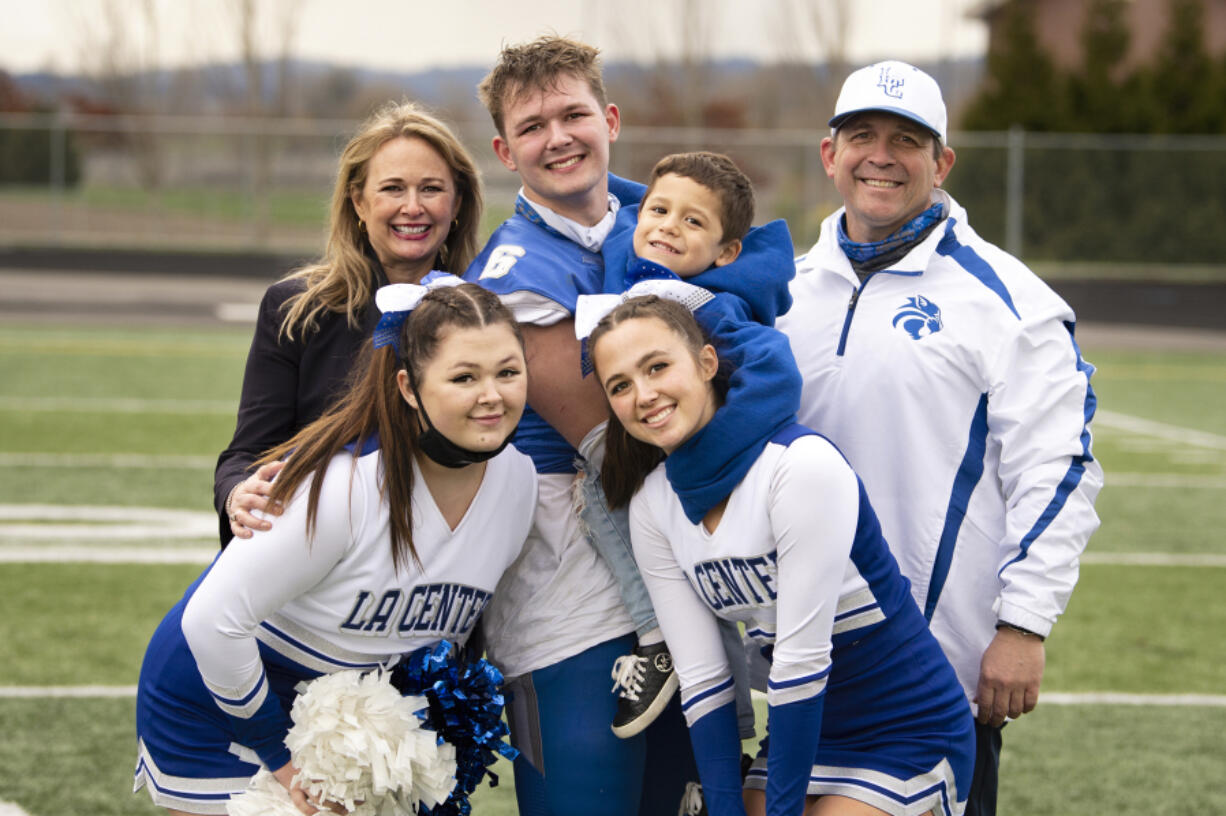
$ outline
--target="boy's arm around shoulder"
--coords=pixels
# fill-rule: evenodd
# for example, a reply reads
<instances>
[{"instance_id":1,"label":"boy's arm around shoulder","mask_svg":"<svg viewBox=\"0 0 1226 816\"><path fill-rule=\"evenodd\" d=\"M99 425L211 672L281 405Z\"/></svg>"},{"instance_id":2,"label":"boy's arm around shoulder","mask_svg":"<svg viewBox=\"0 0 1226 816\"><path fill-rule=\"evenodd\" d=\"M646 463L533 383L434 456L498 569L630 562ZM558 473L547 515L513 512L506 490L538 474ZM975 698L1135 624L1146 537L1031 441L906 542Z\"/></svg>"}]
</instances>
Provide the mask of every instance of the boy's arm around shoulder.
<instances>
[{"instance_id":1,"label":"boy's arm around shoulder","mask_svg":"<svg viewBox=\"0 0 1226 816\"><path fill-rule=\"evenodd\" d=\"M695 276L687 281L716 293L726 293L738 297L749 310L749 319L768 326L773 326L775 319L788 311L793 301L788 287L796 272L794 257L795 251L787 224L781 220L775 220L763 226L752 228L742 241L742 251L735 260L723 266L713 267Z\"/></svg>"}]
</instances>

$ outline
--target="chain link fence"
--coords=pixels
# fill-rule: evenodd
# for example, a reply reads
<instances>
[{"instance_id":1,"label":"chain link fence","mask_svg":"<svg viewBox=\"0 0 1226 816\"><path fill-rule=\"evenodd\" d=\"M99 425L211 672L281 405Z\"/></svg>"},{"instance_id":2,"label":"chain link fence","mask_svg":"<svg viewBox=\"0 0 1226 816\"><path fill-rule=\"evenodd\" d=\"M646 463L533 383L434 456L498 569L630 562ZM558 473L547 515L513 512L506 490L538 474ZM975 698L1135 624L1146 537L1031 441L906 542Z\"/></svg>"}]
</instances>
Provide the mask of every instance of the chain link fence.
<instances>
[{"instance_id":1,"label":"chain link fence","mask_svg":"<svg viewBox=\"0 0 1226 816\"><path fill-rule=\"evenodd\" d=\"M346 120L288 120L215 117L42 115L0 114L0 246L266 251L311 256L322 248L327 206L339 152L357 123ZM1226 136L1148 136L1027 133L1017 130L1005 133L953 133L950 138L959 158L945 186L968 210L977 231L1030 263L1114 274L1173 268L1186 275L1226 278ZM703 148L730 154L754 181L758 201L757 222L786 218L799 251L815 242L821 220L841 203L822 167L818 146L823 133L794 130L731 130L625 127L613 151L613 172L642 179L657 159L667 153ZM487 232L509 213L519 179L499 164L488 145L493 132L489 123L463 122L455 128L481 166L486 187Z\"/></svg>"}]
</instances>

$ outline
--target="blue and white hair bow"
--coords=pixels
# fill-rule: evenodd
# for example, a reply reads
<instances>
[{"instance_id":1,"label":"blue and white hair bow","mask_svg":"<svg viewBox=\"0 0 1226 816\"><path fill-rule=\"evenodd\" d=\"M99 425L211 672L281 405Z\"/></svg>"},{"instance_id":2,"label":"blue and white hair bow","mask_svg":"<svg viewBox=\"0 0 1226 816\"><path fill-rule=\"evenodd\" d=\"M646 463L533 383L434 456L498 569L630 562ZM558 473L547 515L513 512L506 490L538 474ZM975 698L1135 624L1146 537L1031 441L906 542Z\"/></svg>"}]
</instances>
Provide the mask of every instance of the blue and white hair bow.
<instances>
[{"instance_id":1,"label":"blue and white hair bow","mask_svg":"<svg viewBox=\"0 0 1226 816\"><path fill-rule=\"evenodd\" d=\"M576 337L581 340L581 368L584 376L592 372L594 367L590 357L587 340L599 322L619 305L636 297L651 295L677 302L693 312L713 299L715 295L702 287L676 279L645 279L636 283L620 295L614 294L582 295L578 297L575 312L575 327Z\"/></svg>"},{"instance_id":2,"label":"blue and white hair bow","mask_svg":"<svg viewBox=\"0 0 1226 816\"><path fill-rule=\"evenodd\" d=\"M432 289L457 286L465 282L461 278L447 273L432 273L424 278L424 284L392 284L381 287L376 292L375 303L382 315L374 331L372 341L375 349L391 344L399 354L399 339L402 326L410 313Z\"/></svg>"}]
</instances>

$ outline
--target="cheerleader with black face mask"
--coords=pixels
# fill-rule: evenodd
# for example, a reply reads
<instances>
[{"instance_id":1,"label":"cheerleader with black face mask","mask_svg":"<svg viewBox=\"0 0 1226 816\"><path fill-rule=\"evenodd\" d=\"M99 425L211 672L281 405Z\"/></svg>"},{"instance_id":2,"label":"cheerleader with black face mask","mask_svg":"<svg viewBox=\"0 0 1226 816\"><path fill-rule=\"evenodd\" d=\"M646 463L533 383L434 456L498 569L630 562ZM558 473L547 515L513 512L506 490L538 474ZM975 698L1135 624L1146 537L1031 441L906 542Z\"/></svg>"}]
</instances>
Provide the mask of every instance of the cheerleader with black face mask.
<instances>
[{"instance_id":1,"label":"cheerleader with black face mask","mask_svg":"<svg viewBox=\"0 0 1226 816\"><path fill-rule=\"evenodd\" d=\"M164 619L150 643L141 672L137 703L138 759L135 788L147 787L155 803L175 813L224 813L227 799L242 791L261 765L272 771L305 814L316 810L293 780L296 771L285 743L297 683L345 669L374 670L443 640L464 644L506 568L517 558L531 525L537 481L531 460L508 445L526 401L526 365L518 326L492 293L448 275L427 285L397 284L380 290L376 302L384 313L358 379L337 407L267 454L262 461L286 460L269 497L285 507L275 526L231 543Z\"/></svg>"}]
</instances>

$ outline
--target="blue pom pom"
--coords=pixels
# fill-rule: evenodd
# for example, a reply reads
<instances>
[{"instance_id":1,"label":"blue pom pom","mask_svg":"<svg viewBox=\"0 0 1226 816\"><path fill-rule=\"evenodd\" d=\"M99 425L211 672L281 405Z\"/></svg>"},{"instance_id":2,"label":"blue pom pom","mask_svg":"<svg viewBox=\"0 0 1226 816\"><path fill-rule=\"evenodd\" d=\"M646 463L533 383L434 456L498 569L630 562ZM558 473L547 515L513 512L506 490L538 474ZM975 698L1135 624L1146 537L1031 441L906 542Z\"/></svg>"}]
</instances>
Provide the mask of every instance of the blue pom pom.
<instances>
[{"instance_id":1,"label":"blue pom pom","mask_svg":"<svg viewBox=\"0 0 1226 816\"><path fill-rule=\"evenodd\" d=\"M520 753L502 740L509 730L501 718L506 703L502 688L503 676L497 668L484 659L461 663L452 644L445 640L434 646L416 650L393 671L393 682L402 693L424 696L429 702L428 712L419 714L440 737L455 747L457 764L455 789L447 801L434 808L419 805L419 816L469 816L471 809L468 797L487 774L492 788L498 784L497 775L487 770L500 755L513 761Z\"/></svg>"}]
</instances>

